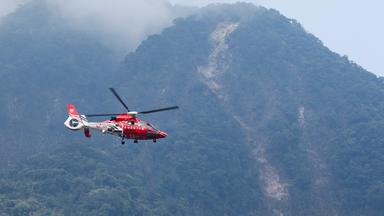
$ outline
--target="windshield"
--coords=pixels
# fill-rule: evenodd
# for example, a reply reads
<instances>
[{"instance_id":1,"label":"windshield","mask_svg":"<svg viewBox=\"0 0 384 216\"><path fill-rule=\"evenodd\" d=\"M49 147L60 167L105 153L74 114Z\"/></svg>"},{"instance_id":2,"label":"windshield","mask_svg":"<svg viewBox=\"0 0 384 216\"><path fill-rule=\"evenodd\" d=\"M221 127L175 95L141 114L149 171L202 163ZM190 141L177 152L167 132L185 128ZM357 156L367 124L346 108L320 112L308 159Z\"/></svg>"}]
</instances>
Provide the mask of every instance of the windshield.
<instances>
[{"instance_id":1,"label":"windshield","mask_svg":"<svg viewBox=\"0 0 384 216\"><path fill-rule=\"evenodd\" d=\"M151 129L156 131L157 130L154 126L149 123L146 123L146 126Z\"/></svg>"},{"instance_id":2,"label":"windshield","mask_svg":"<svg viewBox=\"0 0 384 216\"><path fill-rule=\"evenodd\" d=\"M142 121L138 123L140 124L139 125L155 131L157 131L157 129L151 124L147 122Z\"/></svg>"}]
</instances>

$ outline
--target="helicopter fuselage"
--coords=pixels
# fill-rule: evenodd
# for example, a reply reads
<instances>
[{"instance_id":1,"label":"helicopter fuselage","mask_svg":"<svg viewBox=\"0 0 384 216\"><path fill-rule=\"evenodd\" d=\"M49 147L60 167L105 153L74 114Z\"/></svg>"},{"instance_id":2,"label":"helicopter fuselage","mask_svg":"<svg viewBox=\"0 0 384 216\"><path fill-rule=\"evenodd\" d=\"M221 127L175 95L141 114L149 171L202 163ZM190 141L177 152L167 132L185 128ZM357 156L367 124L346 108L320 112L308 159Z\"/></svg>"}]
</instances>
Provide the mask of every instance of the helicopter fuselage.
<instances>
[{"instance_id":1,"label":"helicopter fuselage","mask_svg":"<svg viewBox=\"0 0 384 216\"><path fill-rule=\"evenodd\" d=\"M127 139L140 140L154 140L164 138L168 135L165 132L158 130L152 125L148 122L139 119L128 115L129 114L123 114L119 116L117 116L114 120L110 120L101 122L88 122L86 118L83 116L77 118L74 116L70 116L64 124L71 130L78 130L83 129L87 137L90 137L89 129L98 130L104 134L109 134L117 136L123 138Z\"/></svg>"}]
</instances>

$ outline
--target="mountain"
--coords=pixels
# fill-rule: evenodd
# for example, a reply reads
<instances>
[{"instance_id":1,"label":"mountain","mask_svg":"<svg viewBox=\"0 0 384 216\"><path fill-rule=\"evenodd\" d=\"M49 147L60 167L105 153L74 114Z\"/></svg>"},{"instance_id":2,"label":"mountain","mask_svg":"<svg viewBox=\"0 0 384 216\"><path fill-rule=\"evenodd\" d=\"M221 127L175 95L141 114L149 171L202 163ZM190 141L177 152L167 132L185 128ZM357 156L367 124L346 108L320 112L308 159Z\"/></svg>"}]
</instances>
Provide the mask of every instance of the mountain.
<instances>
[{"instance_id":1,"label":"mountain","mask_svg":"<svg viewBox=\"0 0 384 216\"><path fill-rule=\"evenodd\" d=\"M156 145L148 142L121 146L110 137L96 136L91 143L73 138L73 134L65 133L57 142L62 145L53 151L36 154L2 172L0 179L0 213L18 215L34 214L39 215L382 215L384 211L382 204L384 200L383 137L384 86L383 81L356 64L326 48L319 39L304 30L297 21L286 18L277 11L244 3L213 5L203 8L188 18L177 19L172 27L166 29L160 34L151 36L125 58L116 71L110 72L108 82L97 76L92 84L112 82L133 109L146 109L175 104L181 107L180 111L144 116L170 135ZM107 94L98 94L96 100L91 94L83 95L74 85L72 94L63 92L61 100L82 97L80 107L90 110L121 109L113 97ZM63 76L65 70L57 70L54 75ZM83 76L86 71L72 70ZM48 133L48 128L42 128L41 133ZM63 39L74 41L69 36ZM55 87L63 87L60 82ZM17 74L9 77L19 78Z\"/></svg>"},{"instance_id":2,"label":"mountain","mask_svg":"<svg viewBox=\"0 0 384 216\"><path fill-rule=\"evenodd\" d=\"M194 17L176 22L175 26L145 41L136 52L128 56L120 71L135 80L134 84L123 81L121 85L129 92L144 86L150 86L143 97L162 102L158 99L168 100L180 105L187 114L181 122L188 122L191 128L199 128L209 132L206 136L226 140L235 135L241 135L226 145L247 149L247 157L252 157L257 167L255 179L264 193L264 200L271 212L289 212L293 215L377 214L383 211L380 206L383 200L382 187L383 180L381 130L383 126L383 84L376 76L326 48L319 39L308 33L294 20L287 19L276 11L240 4L236 6L210 6ZM216 135L212 131L224 130Z\"/></svg>"}]
</instances>

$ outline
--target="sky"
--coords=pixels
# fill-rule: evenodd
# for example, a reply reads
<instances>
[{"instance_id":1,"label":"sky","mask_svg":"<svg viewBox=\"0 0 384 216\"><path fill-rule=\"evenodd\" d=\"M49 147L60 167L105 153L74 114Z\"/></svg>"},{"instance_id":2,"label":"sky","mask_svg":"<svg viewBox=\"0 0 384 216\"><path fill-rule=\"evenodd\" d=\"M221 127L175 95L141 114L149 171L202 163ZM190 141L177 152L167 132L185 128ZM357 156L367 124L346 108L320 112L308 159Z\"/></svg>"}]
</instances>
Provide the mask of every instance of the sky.
<instances>
[{"instance_id":1,"label":"sky","mask_svg":"<svg viewBox=\"0 0 384 216\"><path fill-rule=\"evenodd\" d=\"M384 30L383 26L384 20L384 1L380 0L353 1L347 0L247 0L253 3L278 10L284 15L300 22L308 32L312 33L325 43L324 44L332 50L342 55L346 55L352 60L372 72L384 77ZM74 23L93 22L98 24L99 28L104 30L117 41L130 37L135 39L133 44L138 44L145 35L158 32L163 28L169 26L173 17L169 12L164 0L52 0L48 0L62 9ZM237 2L232 0L169 0L173 4L179 4L193 6L203 6L207 4L219 2L226 3ZM29 0L0 0L0 18L13 11L19 4ZM133 25L132 29L123 29L127 21Z\"/></svg>"}]
</instances>

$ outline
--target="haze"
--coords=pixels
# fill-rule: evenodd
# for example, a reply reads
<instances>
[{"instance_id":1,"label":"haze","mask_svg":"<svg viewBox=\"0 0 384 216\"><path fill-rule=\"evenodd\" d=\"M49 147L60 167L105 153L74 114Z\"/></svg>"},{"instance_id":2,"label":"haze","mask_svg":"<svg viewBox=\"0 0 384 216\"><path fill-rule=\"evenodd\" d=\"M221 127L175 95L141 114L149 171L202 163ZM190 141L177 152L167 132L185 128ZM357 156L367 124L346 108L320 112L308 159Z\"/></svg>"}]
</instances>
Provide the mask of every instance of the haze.
<instances>
[{"instance_id":1,"label":"haze","mask_svg":"<svg viewBox=\"0 0 384 216\"><path fill-rule=\"evenodd\" d=\"M384 46L384 31L382 27L384 2L377 0L367 0L362 5L361 1L334 0L315 1L293 0L289 1L283 0L252 0L253 3L276 9L286 16L298 20L310 32L319 38L332 50L342 55L346 55L352 60L377 75L384 76L384 64L382 63ZM124 43L123 49L135 48L146 36L160 31L170 25L174 16L165 1L159 0L144 0L140 1L128 0L110 0L107 5L104 0L52 0L52 4L58 6L76 26L82 28L86 26L90 28L95 27L103 33L104 38L108 38L114 45ZM170 0L171 3L192 6L203 6L210 3L231 3L237 1L229 0ZM19 4L28 0L0 0L0 17L12 12Z\"/></svg>"},{"instance_id":2,"label":"haze","mask_svg":"<svg viewBox=\"0 0 384 216\"><path fill-rule=\"evenodd\" d=\"M75 29L94 33L105 43L124 55L136 48L148 35L158 33L166 27L171 25L174 18L176 18L176 14L173 14L172 5L165 0L143 0L139 1L133 0L109 0L107 4L105 0L45 0L54 13L62 15L68 22ZM0 0L0 8L2 8L0 15L3 17L16 9L19 4L32 0L18 0L14 1L8 0Z\"/></svg>"},{"instance_id":3,"label":"haze","mask_svg":"<svg viewBox=\"0 0 384 216\"><path fill-rule=\"evenodd\" d=\"M17 7L19 5L29 0L0 0L0 18L14 11Z\"/></svg>"}]
</instances>

